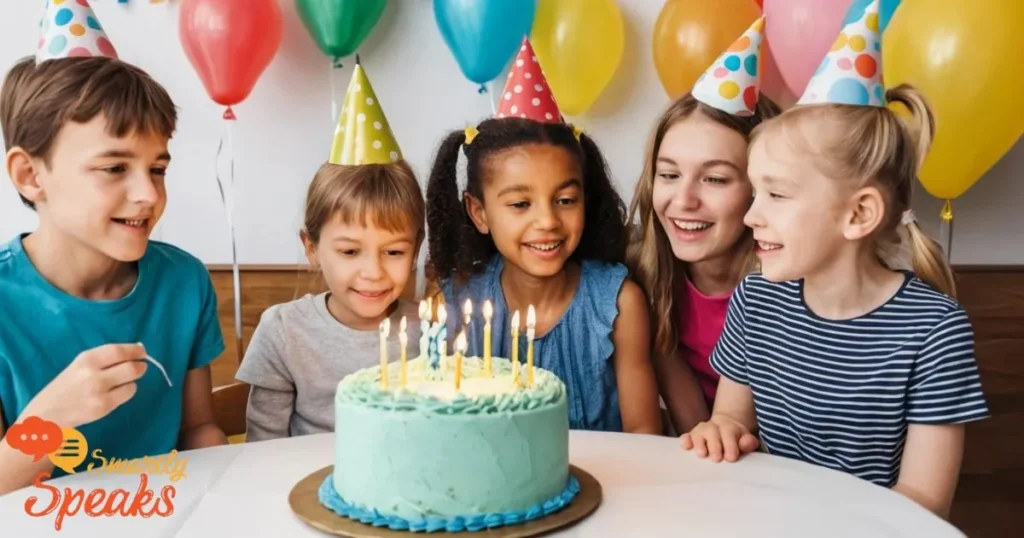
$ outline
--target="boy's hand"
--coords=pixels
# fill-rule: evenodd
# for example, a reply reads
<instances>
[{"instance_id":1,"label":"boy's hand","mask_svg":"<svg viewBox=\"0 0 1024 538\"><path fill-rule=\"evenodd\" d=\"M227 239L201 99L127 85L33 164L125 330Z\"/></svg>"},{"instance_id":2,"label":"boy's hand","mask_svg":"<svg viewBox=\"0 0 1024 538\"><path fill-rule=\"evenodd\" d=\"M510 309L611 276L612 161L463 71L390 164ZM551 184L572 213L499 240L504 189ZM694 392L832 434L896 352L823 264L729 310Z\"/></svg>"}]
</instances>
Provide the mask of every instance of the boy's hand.
<instances>
[{"instance_id":1,"label":"boy's hand","mask_svg":"<svg viewBox=\"0 0 1024 538\"><path fill-rule=\"evenodd\" d=\"M23 412L22 417L35 416L57 423L61 427L76 428L104 417L133 397L137 389L135 382L146 372L145 351L141 344L101 345L80 353L71 364L43 389L29 404Z\"/></svg>"},{"instance_id":2,"label":"boy's hand","mask_svg":"<svg viewBox=\"0 0 1024 538\"><path fill-rule=\"evenodd\" d=\"M680 437L681 446L685 450L696 449L697 454L701 459L710 455L713 462L720 462L723 458L727 461L734 462L743 454L752 452L758 448L759 441L749 430L737 421L721 415L713 415L709 421L699 423L694 429Z\"/></svg>"}]
</instances>

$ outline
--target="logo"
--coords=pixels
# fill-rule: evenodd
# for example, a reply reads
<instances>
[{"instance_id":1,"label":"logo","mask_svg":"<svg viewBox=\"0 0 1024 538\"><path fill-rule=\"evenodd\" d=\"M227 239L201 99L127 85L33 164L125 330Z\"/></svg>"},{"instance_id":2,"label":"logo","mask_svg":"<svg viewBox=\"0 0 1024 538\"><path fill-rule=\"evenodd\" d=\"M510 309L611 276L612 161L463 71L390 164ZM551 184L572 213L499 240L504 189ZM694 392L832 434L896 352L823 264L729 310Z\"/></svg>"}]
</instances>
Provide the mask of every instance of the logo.
<instances>
[{"instance_id":1,"label":"logo","mask_svg":"<svg viewBox=\"0 0 1024 538\"><path fill-rule=\"evenodd\" d=\"M149 486L149 474L164 474L172 482L177 482L186 476L187 459L178 457L177 450L163 456L132 459L105 458L100 448L92 451L93 462L88 463L85 471L89 474L138 474L139 484L134 496L127 490L119 488L109 492L101 487L88 491L66 487L62 490L44 482L52 476L49 472L40 473L33 482L34 486L50 494L49 502L44 506L39 497L32 495L25 502L25 512L32 517L44 517L55 513L55 530L61 531L66 517L72 517L82 512L91 517L167 517L173 514L176 490L173 485L163 486L158 497ZM89 453L87 440L81 432L73 428L60 428L57 424L33 416L25 419L22 423L13 425L8 431L6 437L10 446L33 458L34 463L46 457L57 467L69 474L76 474Z\"/></svg>"}]
</instances>

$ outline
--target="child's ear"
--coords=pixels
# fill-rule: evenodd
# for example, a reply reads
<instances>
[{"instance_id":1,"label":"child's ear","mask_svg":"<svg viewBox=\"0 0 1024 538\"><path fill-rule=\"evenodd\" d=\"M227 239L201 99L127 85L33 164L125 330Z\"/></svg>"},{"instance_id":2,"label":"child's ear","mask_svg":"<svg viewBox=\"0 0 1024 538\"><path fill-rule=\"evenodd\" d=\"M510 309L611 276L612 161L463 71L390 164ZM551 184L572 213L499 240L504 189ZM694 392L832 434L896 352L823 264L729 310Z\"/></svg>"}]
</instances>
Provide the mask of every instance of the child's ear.
<instances>
[{"instance_id":1,"label":"child's ear","mask_svg":"<svg viewBox=\"0 0 1024 538\"><path fill-rule=\"evenodd\" d=\"M21 196L33 203L37 203L45 200L45 193L38 180L38 167L42 166L41 161L33 158L21 147L14 147L6 154L6 169L13 184Z\"/></svg>"},{"instance_id":2,"label":"child's ear","mask_svg":"<svg viewBox=\"0 0 1024 538\"><path fill-rule=\"evenodd\" d=\"M843 231L845 238L849 240L858 240L869 236L881 227L885 218L885 198L877 187L871 186L856 191L851 198L850 210Z\"/></svg>"},{"instance_id":3,"label":"child's ear","mask_svg":"<svg viewBox=\"0 0 1024 538\"><path fill-rule=\"evenodd\" d=\"M313 269L317 269L319 265L316 252L316 243L312 241L307 231L303 229L299 233L301 242L302 241L306 257L310 265Z\"/></svg>"},{"instance_id":4,"label":"child's ear","mask_svg":"<svg viewBox=\"0 0 1024 538\"><path fill-rule=\"evenodd\" d=\"M464 201L466 210L478 231L483 234L489 234L489 227L487 223L486 212L481 201L467 192L464 196Z\"/></svg>"}]
</instances>

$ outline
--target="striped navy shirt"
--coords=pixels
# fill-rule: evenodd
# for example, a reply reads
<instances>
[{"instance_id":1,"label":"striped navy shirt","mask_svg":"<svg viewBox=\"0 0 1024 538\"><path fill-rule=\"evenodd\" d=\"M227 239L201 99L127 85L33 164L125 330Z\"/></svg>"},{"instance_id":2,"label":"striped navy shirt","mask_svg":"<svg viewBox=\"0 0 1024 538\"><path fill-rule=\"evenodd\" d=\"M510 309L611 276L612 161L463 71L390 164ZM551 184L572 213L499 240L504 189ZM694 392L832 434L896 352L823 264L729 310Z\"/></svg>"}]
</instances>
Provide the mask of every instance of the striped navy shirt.
<instances>
[{"instance_id":1,"label":"striped navy shirt","mask_svg":"<svg viewBox=\"0 0 1024 538\"><path fill-rule=\"evenodd\" d=\"M847 320L826 320L810 311L803 299L802 281L771 283L758 273L747 276L732 296L723 333L711 357L712 366L722 375L751 388L762 447L768 453L789 457L843 471L888 488L897 482L908 424L953 424L982 419L988 415L975 360L973 330L965 311L953 300L907 272L906 282L888 302L864 316Z\"/></svg>"}]
</instances>

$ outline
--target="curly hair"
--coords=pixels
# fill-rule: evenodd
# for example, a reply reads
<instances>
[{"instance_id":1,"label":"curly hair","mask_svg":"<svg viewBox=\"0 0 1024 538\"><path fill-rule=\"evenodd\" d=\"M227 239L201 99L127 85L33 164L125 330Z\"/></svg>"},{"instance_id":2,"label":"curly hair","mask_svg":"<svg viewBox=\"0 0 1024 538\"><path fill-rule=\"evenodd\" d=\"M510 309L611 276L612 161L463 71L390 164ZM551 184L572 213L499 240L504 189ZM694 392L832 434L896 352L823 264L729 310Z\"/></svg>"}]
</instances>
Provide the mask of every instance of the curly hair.
<instances>
[{"instance_id":1,"label":"curly hair","mask_svg":"<svg viewBox=\"0 0 1024 538\"><path fill-rule=\"evenodd\" d=\"M493 157L508 149L535 144L545 144L563 148L576 158L583 173L584 211L585 225L579 245L569 259L575 261L584 259L623 263L627 241L625 230L626 206L612 184L604 158L594 141L583 133L577 139L571 126L563 123L546 123L520 118L485 119L478 127L478 135L467 145L464 130L450 132L440 145L427 185L428 265L429 278L438 279L454 277L460 280L481 272L498 250L489 235L480 233L472 223L457 184L457 165L460 149L464 150L467 161L467 182L465 193L483 201L483 186L488 174L499 173L489 165Z\"/></svg>"}]
</instances>

